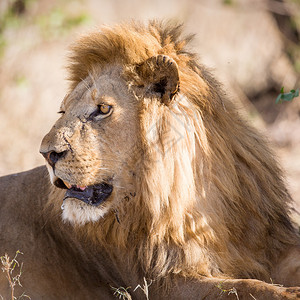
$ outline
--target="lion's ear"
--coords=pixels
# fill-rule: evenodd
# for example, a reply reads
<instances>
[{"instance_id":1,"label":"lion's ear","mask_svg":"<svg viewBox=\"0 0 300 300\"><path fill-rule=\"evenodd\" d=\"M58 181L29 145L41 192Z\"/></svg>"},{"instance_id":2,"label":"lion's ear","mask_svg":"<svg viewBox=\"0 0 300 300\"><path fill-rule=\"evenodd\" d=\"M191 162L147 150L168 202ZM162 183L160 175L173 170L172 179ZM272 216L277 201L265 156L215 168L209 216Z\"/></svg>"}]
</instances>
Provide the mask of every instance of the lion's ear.
<instances>
[{"instance_id":1,"label":"lion's ear","mask_svg":"<svg viewBox=\"0 0 300 300\"><path fill-rule=\"evenodd\" d=\"M165 105L169 104L179 90L179 73L177 63L171 58L165 55L158 55L152 57L148 59L143 63L137 67L137 71L144 84L146 94L149 93L156 93L160 94L161 100Z\"/></svg>"}]
</instances>

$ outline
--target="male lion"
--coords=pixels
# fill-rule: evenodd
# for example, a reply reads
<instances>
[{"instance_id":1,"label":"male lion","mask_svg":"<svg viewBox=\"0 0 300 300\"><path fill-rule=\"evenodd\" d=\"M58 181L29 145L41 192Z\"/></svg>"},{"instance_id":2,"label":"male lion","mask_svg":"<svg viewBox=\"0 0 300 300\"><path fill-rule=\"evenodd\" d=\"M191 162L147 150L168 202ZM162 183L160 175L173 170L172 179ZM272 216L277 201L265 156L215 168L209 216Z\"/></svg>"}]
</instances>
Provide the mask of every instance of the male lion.
<instances>
[{"instance_id":1,"label":"male lion","mask_svg":"<svg viewBox=\"0 0 300 300\"><path fill-rule=\"evenodd\" d=\"M190 38L181 38L181 27L159 22L151 22L147 25L132 23L111 28L105 27L80 39L73 46L69 67L71 84L70 89L61 106L61 116L43 140L40 151L45 158L52 185L43 166L24 173L3 177L0 182L1 194L1 253L8 253L11 257L19 248L24 254L21 259L24 263L21 279L25 292L33 299L109 299L120 295L126 288L134 299L147 299L141 290L134 287L147 283L150 299L293 299L300 296L300 288L285 288L274 283L290 286L300 286L300 239L289 215L291 199L284 185L280 169L261 135L244 121L208 71L196 61L195 55L185 49ZM7 280L2 276L0 283L0 295L9 295Z\"/></svg>"}]
</instances>

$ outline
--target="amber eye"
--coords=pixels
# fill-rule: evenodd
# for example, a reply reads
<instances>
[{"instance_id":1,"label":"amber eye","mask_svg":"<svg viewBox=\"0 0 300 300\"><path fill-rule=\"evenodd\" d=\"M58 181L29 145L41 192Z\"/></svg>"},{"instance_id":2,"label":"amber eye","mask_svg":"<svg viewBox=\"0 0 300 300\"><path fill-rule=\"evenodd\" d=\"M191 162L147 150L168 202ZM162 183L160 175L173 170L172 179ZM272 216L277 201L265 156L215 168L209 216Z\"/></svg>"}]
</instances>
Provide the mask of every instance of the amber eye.
<instances>
[{"instance_id":1,"label":"amber eye","mask_svg":"<svg viewBox=\"0 0 300 300\"><path fill-rule=\"evenodd\" d=\"M110 105L105 104L102 104L98 105L99 112L100 114L104 114L105 115L110 113L112 108Z\"/></svg>"},{"instance_id":2,"label":"amber eye","mask_svg":"<svg viewBox=\"0 0 300 300\"><path fill-rule=\"evenodd\" d=\"M112 106L105 104L101 104L97 105L97 110L94 111L89 117L89 119L93 119L95 120L102 119L109 116L112 112L113 110Z\"/></svg>"}]
</instances>

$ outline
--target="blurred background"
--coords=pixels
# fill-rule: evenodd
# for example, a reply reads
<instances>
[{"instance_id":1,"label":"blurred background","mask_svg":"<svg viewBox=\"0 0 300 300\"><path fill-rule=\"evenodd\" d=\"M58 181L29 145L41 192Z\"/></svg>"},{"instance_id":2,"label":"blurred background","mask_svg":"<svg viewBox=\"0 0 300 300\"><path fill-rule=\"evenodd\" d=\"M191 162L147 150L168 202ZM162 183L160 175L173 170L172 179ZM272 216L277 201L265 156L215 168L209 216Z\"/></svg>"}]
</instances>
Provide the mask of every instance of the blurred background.
<instances>
[{"instance_id":1,"label":"blurred background","mask_svg":"<svg viewBox=\"0 0 300 300\"><path fill-rule=\"evenodd\" d=\"M146 20L152 18L167 19L171 18L184 23L186 33L196 33L191 49L199 54L201 61L211 68L216 77L225 84L225 89L256 127L260 128L270 140L287 175L287 184L300 210L300 96L293 100L275 104L276 98L283 86L286 92L300 87L300 0L132 0L0 0L0 175L26 170L45 163L38 151L42 137L47 133L58 116L59 107L67 89L67 84L65 67L68 54L68 46L81 34L94 29L101 24L113 24L131 19Z\"/></svg>"}]
</instances>

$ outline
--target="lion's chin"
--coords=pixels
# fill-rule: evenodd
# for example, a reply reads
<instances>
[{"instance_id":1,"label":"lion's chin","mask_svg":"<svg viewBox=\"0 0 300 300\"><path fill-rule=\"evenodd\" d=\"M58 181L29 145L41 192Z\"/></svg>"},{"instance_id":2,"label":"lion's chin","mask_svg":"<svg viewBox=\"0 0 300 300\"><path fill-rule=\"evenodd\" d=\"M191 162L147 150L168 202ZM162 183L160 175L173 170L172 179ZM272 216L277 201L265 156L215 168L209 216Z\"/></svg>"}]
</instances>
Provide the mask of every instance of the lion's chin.
<instances>
[{"instance_id":1,"label":"lion's chin","mask_svg":"<svg viewBox=\"0 0 300 300\"><path fill-rule=\"evenodd\" d=\"M63 201L62 208L62 217L65 222L69 222L75 225L83 225L90 222L96 222L100 219L109 211L110 205L106 203L97 207L86 204L76 199L68 198Z\"/></svg>"}]
</instances>

